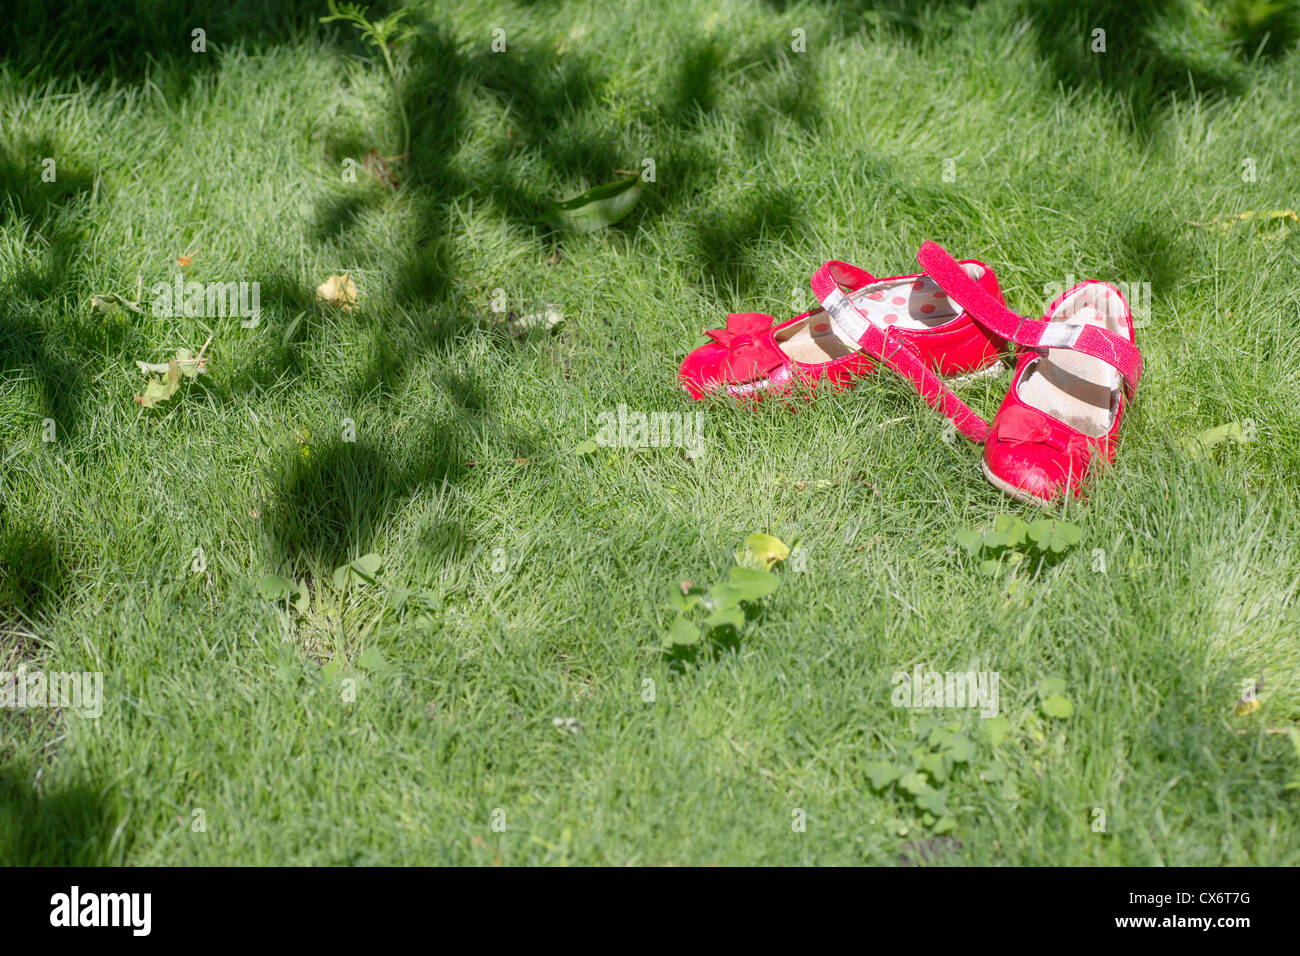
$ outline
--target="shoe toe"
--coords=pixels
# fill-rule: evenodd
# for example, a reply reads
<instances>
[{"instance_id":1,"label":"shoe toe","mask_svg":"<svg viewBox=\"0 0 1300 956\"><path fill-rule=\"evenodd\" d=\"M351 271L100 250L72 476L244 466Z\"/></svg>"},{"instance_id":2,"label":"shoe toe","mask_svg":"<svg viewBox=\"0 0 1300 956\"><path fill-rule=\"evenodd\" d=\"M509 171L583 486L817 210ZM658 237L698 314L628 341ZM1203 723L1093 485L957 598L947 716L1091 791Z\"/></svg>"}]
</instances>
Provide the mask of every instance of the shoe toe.
<instances>
[{"instance_id":1,"label":"shoe toe","mask_svg":"<svg viewBox=\"0 0 1300 956\"><path fill-rule=\"evenodd\" d=\"M723 383L722 365L728 350L712 342L701 346L686 356L679 369L679 375L682 386L692 399L699 400Z\"/></svg>"},{"instance_id":2,"label":"shoe toe","mask_svg":"<svg viewBox=\"0 0 1300 956\"><path fill-rule=\"evenodd\" d=\"M1053 500L1066 492L1070 483L1070 461L1068 456L1052 448L1041 445L1002 443L995 440L986 445L984 464L986 472L995 485L1005 492L1021 499L1029 497L1046 501Z\"/></svg>"}]
</instances>

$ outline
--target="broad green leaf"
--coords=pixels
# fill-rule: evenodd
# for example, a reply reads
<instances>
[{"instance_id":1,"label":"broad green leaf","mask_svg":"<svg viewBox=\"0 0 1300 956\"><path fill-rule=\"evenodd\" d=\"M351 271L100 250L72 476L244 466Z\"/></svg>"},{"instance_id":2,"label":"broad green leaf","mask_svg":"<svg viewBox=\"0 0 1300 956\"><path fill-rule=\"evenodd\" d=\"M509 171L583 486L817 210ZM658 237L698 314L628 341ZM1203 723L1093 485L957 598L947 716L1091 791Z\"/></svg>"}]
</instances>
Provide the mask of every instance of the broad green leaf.
<instances>
[{"instance_id":1,"label":"broad green leaf","mask_svg":"<svg viewBox=\"0 0 1300 956\"><path fill-rule=\"evenodd\" d=\"M946 815L948 810L946 802L946 791L942 789L933 789L916 795L916 803L919 808L929 812L938 818Z\"/></svg>"},{"instance_id":2,"label":"broad green leaf","mask_svg":"<svg viewBox=\"0 0 1300 956\"><path fill-rule=\"evenodd\" d=\"M680 616L675 618L673 622L665 636L665 643L671 646L686 646L698 643L701 635L699 629L688 619Z\"/></svg>"},{"instance_id":3,"label":"broad green leaf","mask_svg":"<svg viewBox=\"0 0 1300 956\"><path fill-rule=\"evenodd\" d=\"M1000 782L1006 779L1007 775L1007 770L1002 764L991 764L980 771L980 775L981 779L991 782Z\"/></svg>"},{"instance_id":4,"label":"broad green leaf","mask_svg":"<svg viewBox=\"0 0 1300 956\"><path fill-rule=\"evenodd\" d=\"M957 543L967 554L973 556L979 552L983 543L983 535L977 531L964 529L957 532Z\"/></svg>"},{"instance_id":5,"label":"broad green leaf","mask_svg":"<svg viewBox=\"0 0 1300 956\"><path fill-rule=\"evenodd\" d=\"M714 611L725 610L737 607L742 600L748 600L745 592L727 583L723 582L714 585L709 589L707 605Z\"/></svg>"},{"instance_id":6,"label":"broad green leaf","mask_svg":"<svg viewBox=\"0 0 1300 956\"><path fill-rule=\"evenodd\" d=\"M974 754L974 744L965 734L956 734L947 744L945 751L949 759L955 763L967 763Z\"/></svg>"},{"instance_id":7,"label":"broad green leaf","mask_svg":"<svg viewBox=\"0 0 1300 956\"><path fill-rule=\"evenodd\" d=\"M745 567L733 567L729 573L728 584L742 595L740 600L747 601L759 600L772 594L780 586L780 578L768 572Z\"/></svg>"},{"instance_id":8,"label":"broad green leaf","mask_svg":"<svg viewBox=\"0 0 1300 956\"><path fill-rule=\"evenodd\" d=\"M912 771L903 775L898 782L900 787L915 796L918 796L930 790L925 773Z\"/></svg>"},{"instance_id":9,"label":"broad green leaf","mask_svg":"<svg viewBox=\"0 0 1300 956\"><path fill-rule=\"evenodd\" d=\"M903 768L895 764L882 761L869 761L865 767L872 789L880 791L901 778L904 772Z\"/></svg>"},{"instance_id":10,"label":"broad green leaf","mask_svg":"<svg viewBox=\"0 0 1300 956\"><path fill-rule=\"evenodd\" d=\"M929 753L922 756L918 762L919 768L927 773L929 777L938 783L942 783L948 778L948 763L943 753Z\"/></svg>"},{"instance_id":11,"label":"broad green leaf","mask_svg":"<svg viewBox=\"0 0 1300 956\"><path fill-rule=\"evenodd\" d=\"M257 583L258 591L263 597L273 601L287 600L294 591L294 582L286 577L278 575L266 575L259 579Z\"/></svg>"},{"instance_id":12,"label":"broad green leaf","mask_svg":"<svg viewBox=\"0 0 1300 956\"><path fill-rule=\"evenodd\" d=\"M986 559L980 563L980 572L987 577L992 577L997 574L1000 566L998 561L994 559Z\"/></svg>"},{"instance_id":13,"label":"broad green leaf","mask_svg":"<svg viewBox=\"0 0 1300 956\"><path fill-rule=\"evenodd\" d=\"M640 175L635 174L618 181L593 188L571 199L552 204L549 217L559 225L580 233L592 232L616 223L627 215L635 206L640 196L642 185Z\"/></svg>"},{"instance_id":14,"label":"broad green leaf","mask_svg":"<svg viewBox=\"0 0 1300 956\"><path fill-rule=\"evenodd\" d=\"M369 670L374 670L380 668L384 665L385 660L381 652L376 648L369 648L358 657L356 663L358 667Z\"/></svg>"},{"instance_id":15,"label":"broad green leaf","mask_svg":"<svg viewBox=\"0 0 1300 956\"><path fill-rule=\"evenodd\" d=\"M1042 706L1044 711L1048 716L1061 719L1067 719L1073 714L1074 708L1072 703L1066 698L1058 694L1052 694L1043 699Z\"/></svg>"},{"instance_id":16,"label":"broad green leaf","mask_svg":"<svg viewBox=\"0 0 1300 956\"><path fill-rule=\"evenodd\" d=\"M378 571L382 563L382 556L376 553L369 553L359 557L351 563L351 567L363 574L373 577Z\"/></svg>"},{"instance_id":17,"label":"broad green leaf","mask_svg":"<svg viewBox=\"0 0 1300 956\"><path fill-rule=\"evenodd\" d=\"M1038 519L1028 525L1028 535L1034 542L1039 551L1047 552L1050 548L1053 531L1053 522L1049 519Z\"/></svg>"},{"instance_id":18,"label":"broad green leaf","mask_svg":"<svg viewBox=\"0 0 1300 956\"><path fill-rule=\"evenodd\" d=\"M1083 535L1082 530L1078 526L1066 521L1056 521L1056 530L1064 539L1068 546L1075 546L1081 541Z\"/></svg>"},{"instance_id":19,"label":"broad green leaf","mask_svg":"<svg viewBox=\"0 0 1300 956\"><path fill-rule=\"evenodd\" d=\"M1004 545L1014 547L1024 543L1028 529L1028 525L1021 519L1011 514L1000 514L994 520L994 531L999 536L998 541Z\"/></svg>"},{"instance_id":20,"label":"broad green leaf","mask_svg":"<svg viewBox=\"0 0 1300 956\"><path fill-rule=\"evenodd\" d=\"M1005 716L997 716L989 718L985 718L980 721L985 735L992 746L998 746L1010 733L1010 722Z\"/></svg>"},{"instance_id":21,"label":"broad green leaf","mask_svg":"<svg viewBox=\"0 0 1300 956\"><path fill-rule=\"evenodd\" d=\"M941 834L949 832L955 828L957 824L955 819L948 816L944 816L937 820L931 830L936 834Z\"/></svg>"},{"instance_id":22,"label":"broad green leaf","mask_svg":"<svg viewBox=\"0 0 1300 956\"><path fill-rule=\"evenodd\" d=\"M669 587L669 602L672 607L682 613L689 612L698 604L704 592L702 588L693 584L687 585L687 581L680 584L676 584Z\"/></svg>"},{"instance_id":23,"label":"broad green leaf","mask_svg":"<svg viewBox=\"0 0 1300 956\"><path fill-rule=\"evenodd\" d=\"M335 589L342 590L349 584L351 575L351 570L348 564L334 569L332 576L332 582Z\"/></svg>"},{"instance_id":24,"label":"broad green leaf","mask_svg":"<svg viewBox=\"0 0 1300 956\"><path fill-rule=\"evenodd\" d=\"M1063 694L1066 690L1066 682L1063 678L1057 677L1047 677L1040 680L1037 685L1037 692L1041 698L1054 694Z\"/></svg>"},{"instance_id":25,"label":"broad green leaf","mask_svg":"<svg viewBox=\"0 0 1300 956\"><path fill-rule=\"evenodd\" d=\"M744 625L744 614L739 607L731 607L726 609L715 611L706 618L704 624L709 627L719 627L729 625L738 629Z\"/></svg>"},{"instance_id":26,"label":"broad green leaf","mask_svg":"<svg viewBox=\"0 0 1300 956\"><path fill-rule=\"evenodd\" d=\"M311 595L305 581L297 584L294 594L292 603L294 608L300 613L306 613L310 607L310 601Z\"/></svg>"},{"instance_id":27,"label":"broad green leaf","mask_svg":"<svg viewBox=\"0 0 1300 956\"><path fill-rule=\"evenodd\" d=\"M590 454L596 451L599 446L595 440L588 438L580 443L574 448L573 453L576 456L582 456Z\"/></svg>"}]
</instances>

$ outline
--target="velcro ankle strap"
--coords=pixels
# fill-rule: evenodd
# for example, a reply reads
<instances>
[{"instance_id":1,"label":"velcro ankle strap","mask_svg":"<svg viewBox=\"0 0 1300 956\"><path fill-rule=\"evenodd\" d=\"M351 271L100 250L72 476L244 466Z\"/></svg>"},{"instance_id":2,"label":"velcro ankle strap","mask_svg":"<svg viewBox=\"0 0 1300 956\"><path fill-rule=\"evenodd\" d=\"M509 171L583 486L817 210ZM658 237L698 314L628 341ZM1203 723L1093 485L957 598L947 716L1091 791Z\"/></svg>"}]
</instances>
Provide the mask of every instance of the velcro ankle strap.
<instances>
[{"instance_id":1,"label":"velcro ankle strap","mask_svg":"<svg viewBox=\"0 0 1300 956\"><path fill-rule=\"evenodd\" d=\"M1132 398L1142 373L1143 364L1140 352L1130 339L1097 325L1028 319L1013 312L977 284L951 255L934 242L925 241L918 252L918 260L929 275L948 295L979 322L997 335L1022 347L1039 350L1050 348L1067 348L1095 357L1116 369L1124 380L1127 397Z\"/></svg>"}]
</instances>

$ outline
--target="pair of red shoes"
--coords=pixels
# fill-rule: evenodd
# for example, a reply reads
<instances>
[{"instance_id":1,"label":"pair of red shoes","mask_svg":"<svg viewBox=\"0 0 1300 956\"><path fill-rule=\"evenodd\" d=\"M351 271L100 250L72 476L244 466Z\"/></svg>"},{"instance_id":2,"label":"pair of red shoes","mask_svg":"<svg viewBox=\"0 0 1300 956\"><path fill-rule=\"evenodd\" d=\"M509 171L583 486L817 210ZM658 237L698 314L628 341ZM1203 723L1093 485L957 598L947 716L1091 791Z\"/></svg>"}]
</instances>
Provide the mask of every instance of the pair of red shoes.
<instances>
[{"instance_id":1,"label":"pair of red shoes","mask_svg":"<svg viewBox=\"0 0 1300 956\"><path fill-rule=\"evenodd\" d=\"M956 261L936 243L925 242L917 255L925 273L880 280L847 263L828 261L812 277L812 290L822 306L776 326L773 317L757 313L729 314L725 328L707 332L713 340L689 354L679 370L684 389L695 400L715 392L749 399L827 385L847 387L882 361L912 383L927 402L948 417L966 438L985 445L982 467L987 478L998 489L1021 500L1043 503L1067 493L1078 495L1094 461L1113 462L1125 404L1132 399L1143 368L1129 306L1117 288L1101 281L1080 282L1051 303L1043 320L1030 320L1007 309L993 270L975 260ZM1013 382L991 425L966 406L939 377L977 371L998 361L1011 344L1020 348Z\"/></svg>"}]
</instances>

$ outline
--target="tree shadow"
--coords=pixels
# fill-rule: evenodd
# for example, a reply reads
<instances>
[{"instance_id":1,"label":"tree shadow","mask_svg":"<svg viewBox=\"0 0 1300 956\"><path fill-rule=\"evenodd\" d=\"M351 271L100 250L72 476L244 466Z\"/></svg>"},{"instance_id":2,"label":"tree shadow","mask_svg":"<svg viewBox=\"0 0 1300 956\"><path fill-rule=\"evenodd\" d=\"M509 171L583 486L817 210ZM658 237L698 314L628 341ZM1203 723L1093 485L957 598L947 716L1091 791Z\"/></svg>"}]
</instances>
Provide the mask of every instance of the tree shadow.
<instances>
[{"instance_id":1,"label":"tree shadow","mask_svg":"<svg viewBox=\"0 0 1300 956\"><path fill-rule=\"evenodd\" d=\"M106 844L113 828L109 809L102 797L88 785L80 783L46 792L38 792L12 768L0 766L0 866L103 866L112 862Z\"/></svg>"},{"instance_id":2,"label":"tree shadow","mask_svg":"<svg viewBox=\"0 0 1300 956\"><path fill-rule=\"evenodd\" d=\"M1179 0L1020 0L1016 13L1031 24L1035 55L1047 66L1053 83L1071 89L1104 91L1122 105L1126 123L1134 133L1148 134L1176 94L1197 92L1211 98L1240 96L1250 84L1244 65L1258 56L1272 59L1293 48L1300 39L1300 6L1293 3L1256 3L1249 0L1229 0L1216 4L1200 4ZM886 29L913 43L942 41L986 0L819 0L819 5L838 14L845 30ZM782 13L795 7L793 0L766 0L768 6Z\"/></svg>"},{"instance_id":3,"label":"tree shadow","mask_svg":"<svg viewBox=\"0 0 1300 956\"><path fill-rule=\"evenodd\" d=\"M8 11L6 30L0 33L0 57L39 87L49 80L102 80L111 83L138 83L147 75L164 97L186 96L212 65L212 57L194 50L196 29L204 31L203 41L209 52L241 43L254 50L298 42L326 10L323 0L195 0L184 4L158 3L147 0L128 0L115 4L110 16L96 0L30 0ZM381 12L390 5L382 1L370 5Z\"/></svg>"},{"instance_id":4,"label":"tree shadow","mask_svg":"<svg viewBox=\"0 0 1300 956\"><path fill-rule=\"evenodd\" d=\"M1126 107L1128 123L1138 132L1148 132L1176 93L1196 91L1211 98L1239 95L1247 85L1240 61L1225 49L1214 50L1213 26L1193 8L1179 0L1033 0L1025 4L1025 13L1034 25L1036 50L1058 84L1071 88L1096 88L1117 96Z\"/></svg>"},{"instance_id":5,"label":"tree shadow","mask_svg":"<svg viewBox=\"0 0 1300 956\"><path fill-rule=\"evenodd\" d=\"M9 628L17 624L27 624L41 619L64 598L68 584L68 572L64 550L54 533L31 518L15 516L5 505L0 504L0 627Z\"/></svg>"},{"instance_id":6,"label":"tree shadow","mask_svg":"<svg viewBox=\"0 0 1300 956\"><path fill-rule=\"evenodd\" d=\"M61 429L75 429L84 391L83 373L74 353L80 348L95 349L112 326L104 325L99 333L76 324L51 334L39 317L51 299L68 286L82 247L81 238L59 213L77 202L93 188L93 176L88 166L63 151L51 135L0 143L0 228L17 225L36 234L39 251L24 260L17 270L8 276L6 294L0 297L0 374L27 370L36 377L46 417L54 419ZM44 181L47 170L55 179Z\"/></svg>"}]
</instances>

